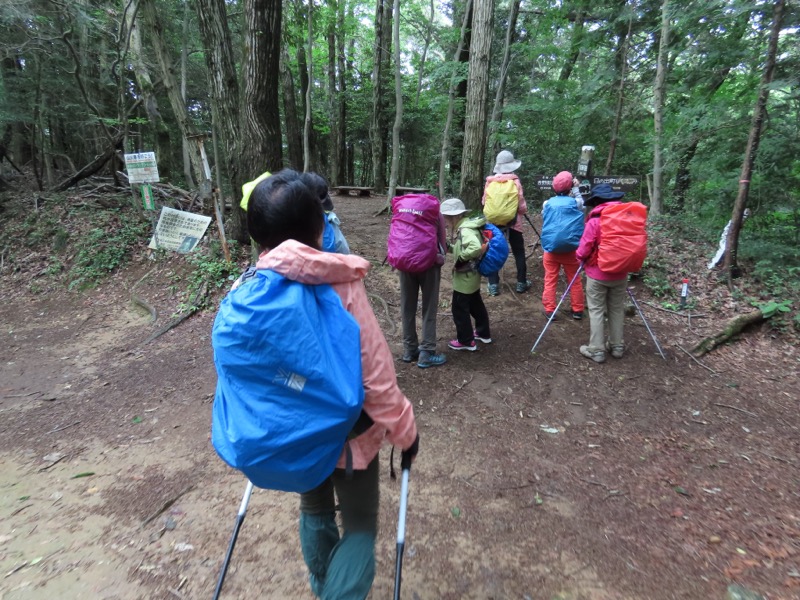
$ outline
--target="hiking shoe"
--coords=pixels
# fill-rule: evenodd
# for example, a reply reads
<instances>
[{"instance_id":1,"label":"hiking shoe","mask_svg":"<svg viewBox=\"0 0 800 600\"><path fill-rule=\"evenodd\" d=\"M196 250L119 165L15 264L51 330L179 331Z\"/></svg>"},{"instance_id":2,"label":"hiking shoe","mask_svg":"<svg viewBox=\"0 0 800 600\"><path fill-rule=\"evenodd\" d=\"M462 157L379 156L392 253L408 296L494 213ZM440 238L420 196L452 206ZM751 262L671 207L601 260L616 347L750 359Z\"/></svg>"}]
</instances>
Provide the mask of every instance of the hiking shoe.
<instances>
[{"instance_id":1,"label":"hiking shoe","mask_svg":"<svg viewBox=\"0 0 800 600\"><path fill-rule=\"evenodd\" d=\"M528 291L531 287L532 285L531 281L527 280L523 282L518 282L516 285L516 292L519 293L524 293Z\"/></svg>"},{"instance_id":2,"label":"hiking shoe","mask_svg":"<svg viewBox=\"0 0 800 600\"><path fill-rule=\"evenodd\" d=\"M549 321L552 317L552 320L558 320L558 318L554 311L548 311L544 310L543 314Z\"/></svg>"},{"instance_id":3,"label":"hiking shoe","mask_svg":"<svg viewBox=\"0 0 800 600\"><path fill-rule=\"evenodd\" d=\"M478 335L478 334L476 330L473 335L474 335L475 340L479 341L485 344L488 344L492 343L492 339L489 337L483 337Z\"/></svg>"},{"instance_id":4,"label":"hiking shoe","mask_svg":"<svg viewBox=\"0 0 800 600\"><path fill-rule=\"evenodd\" d=\"M492 283L488 284L488 295L491 296L499 296L500 293L499 284L490 284Z\"/></svg>"},{"instance_id":5,"label":"hiking shoe","mask_svg":"<svg viewBox=\"0 0 800 600\"><path fill-rule=\"evenodd\" d=\"M616 359L621 359L624 354L624 345L612 345L607 341L605 345L607 351L609 351L612 357Z\"/></svg>"},{"instance_id":6,"label":"hiking shoe","mask_svg":"<svg viewBox=\"0 0 800 600\"><path fill-rule=\"evenodd\" d=\"M474 339L468 344L463 344L456 339L455 339L448 342L448 347L453 350L460 351L464 350L468 351L473 352L477 350L477 345Z\"/></svg>"},{"instance_id":7,"label":"hiking shoe","mask_svg":"<svg viewBox=\"0 0 800 600\"><path fill-rule=\"evenodd\" d=\"M446 363L446 355L439 353L435 353L421 352L416 365L420 368L428 368L442 365Z\"/></svg>"},{"instance_id":8,"label":"hiking shoe","mask_svg":"<svg viewBox=\"0 0 800 600\"><path fill-rule=\"evenodd\" d=\"M582 320L583 318L583 311L572 311L572 318L575 320Z\"/></svg>"},{"instance_id":9,"label":"hiking shoe","mask_svg":"<svg viewBox=\"0 0 800 600\"><path fill-rule=\"evenodd\" d=\"M580 352L583 356L592 360L597 363L604 363L606 359L605 352L601 350L600 351L592 350L588 346L584 345L580 347Z\"/></svg>"},{"instance_id":10,"label":"hiking shoe","mask_svg":"<svg viewBox=\"0 0 800 600\"><path fill-rule=\"evenodd\" d=\"M401 360L405 363L409 363L417 361L420 355L420 351L418 350L413 352L407 352L403 354Z\"/></svg>"}]
</instances>

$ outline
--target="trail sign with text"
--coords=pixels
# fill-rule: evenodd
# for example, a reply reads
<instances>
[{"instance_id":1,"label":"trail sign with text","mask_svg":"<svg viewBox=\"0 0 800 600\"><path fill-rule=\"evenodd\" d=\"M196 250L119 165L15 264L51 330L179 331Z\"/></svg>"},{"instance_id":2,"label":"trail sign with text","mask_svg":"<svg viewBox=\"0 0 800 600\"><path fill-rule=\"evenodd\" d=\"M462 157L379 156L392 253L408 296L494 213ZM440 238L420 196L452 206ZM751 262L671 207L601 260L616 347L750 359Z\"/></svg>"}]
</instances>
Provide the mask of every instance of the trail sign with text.
<instances>
[{"instance_id":1,"label":"trail sign with text","mask_svg":"<svg viewBox=\"0 0 800 600\"><path fill-rule=\"evenodd\" d=\"M161 213L152 238L148 247L152 249L163 249L176 251L180 253L187 253L192 251L203 236L212 218L166 207L162 207Z\"/></svg>"},{"instance_id":2,"label":"trail sign with text","mask_svg":"<svg viewBox=\"0 0 800 600\"><path fill-rule=\"evenodd\" d=\"M590 182L592 187L602 183L610 184L614 191L631 192L639 192L641 181L639 177L629 176L593 176ZM535 175L534 178L536 187L541 191L548 191L552 192L552 181L554 176L548 175Z\"/></svg>"},{"instance_id":3,"label":"trail sign with text","mask_svg":"<svg viewBox=\"0 0 800 600\"><path fill-rule=\"evenodd\" d=\"M160 181L158 171L155 152L141 152L143 153L126 154L124 155L129 184L154 183Z\"/></svg>"}]
</instances>

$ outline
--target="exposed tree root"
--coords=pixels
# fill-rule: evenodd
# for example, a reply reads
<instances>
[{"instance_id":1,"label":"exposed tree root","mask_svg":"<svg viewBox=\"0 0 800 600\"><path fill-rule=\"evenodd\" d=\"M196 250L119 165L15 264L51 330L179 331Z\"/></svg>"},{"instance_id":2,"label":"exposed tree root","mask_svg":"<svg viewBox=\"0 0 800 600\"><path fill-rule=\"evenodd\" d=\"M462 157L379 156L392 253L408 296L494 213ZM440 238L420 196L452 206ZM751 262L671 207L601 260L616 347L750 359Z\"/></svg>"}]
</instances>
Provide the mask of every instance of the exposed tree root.
<instances>
[{"instance_id":1,"label":"exposed tree root","mask_svg":"<svg viewBox=\"0 0 800 600\"><path fill-rule=\"evenodd\" d=\"M176 327L195 313L197 312L201 304L201 300L205 298L208 290L207 282L204 282L200 287L190 303L190 308L182 314L177 316L164 326L149 336L141 345L146 345Z\"/></svg>"},{"instance_id":2,"label":"exposed tree root","mask_svg":"<svg viewBox=\"0 0 800 600\"><path fill-rule=\"evenodd\" d=\"M750 325L762 322L767 318L761 310L757 310L738 316L728 321L722 331L713 336L707 338L703 340L692 350L692 354L697 357L702 356L729 340Z\"/></svg>"}]
</instances>

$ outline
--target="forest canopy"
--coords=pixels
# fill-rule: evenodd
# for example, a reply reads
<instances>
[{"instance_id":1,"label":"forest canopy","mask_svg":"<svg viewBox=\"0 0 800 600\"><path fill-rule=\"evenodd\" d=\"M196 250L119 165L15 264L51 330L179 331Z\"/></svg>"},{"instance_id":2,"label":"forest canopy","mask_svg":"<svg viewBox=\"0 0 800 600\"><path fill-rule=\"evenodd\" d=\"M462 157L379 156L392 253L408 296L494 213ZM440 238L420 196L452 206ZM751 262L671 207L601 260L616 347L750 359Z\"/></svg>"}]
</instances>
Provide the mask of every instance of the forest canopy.
<instances>
[{"instance_id":1,"label":"forest canopy","mask_svg":"<svg viewBox=\"0 0 800 600\"><path fill-rule=\"evenodd\" d=\"M378 193L392 192L396 186L423 186L442 196L458 195L474 206L498 150L509 149L523 162L519 174L535 205L539 200L534 177L576 167L581 146L594 145L593 174L639 177L639 195L657 213L673 214L707 223L718 232L728 219L742 190L743 161L752 154L752 176L746 178L745 204L753 210L753 228L769 232L757 254L797 259L800 177L798 8L783 2L701 0L679 3L669 0L454 2L407 0L401 3L341 0L319 3L309 0L7 0L0 8L0 128L4 160L0 177L14 167L28 167L40 190L66 189L95 166L117 176L123 152L155 151L162 179L188 189L199 188L206 177L195 140L204 138L211 164L219 164L224 195L235 199L242 184L265 171L286 167L321 172L332 185L370 186ZM762 99L763 111L754 148L748 144ZM772 31L776 31L774 67L766 80Z\"/></svg>"}]
</instances>

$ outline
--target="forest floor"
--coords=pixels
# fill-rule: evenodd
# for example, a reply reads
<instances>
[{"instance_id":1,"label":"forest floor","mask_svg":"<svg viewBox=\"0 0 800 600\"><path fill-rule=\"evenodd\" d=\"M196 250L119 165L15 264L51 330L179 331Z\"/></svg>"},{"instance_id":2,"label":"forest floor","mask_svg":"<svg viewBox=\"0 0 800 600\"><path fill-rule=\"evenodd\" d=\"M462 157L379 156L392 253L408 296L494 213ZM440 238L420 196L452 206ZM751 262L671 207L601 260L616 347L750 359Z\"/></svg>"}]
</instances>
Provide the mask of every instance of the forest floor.
<instances>
[{"instance_id":1,"label":"forest floor","mask_svg":"<svg viewBox=\"0 0 800 600\"><path fill-rule=\"evenodd\" d=\"M635 311L625 319L626 356L599 365L582 357L577 348L588 340L588 321L573 321L567 313L551 325L534 356L529 351L545 323L541 310L541 249L532 247L538 236L525 224L533 289L519 296L507 284L499 297L486 297L494 341L473 353L455 353L445 348L455 329L450 315L451 274L444 268L437 333L448 364L431 370L396 361L399 384L414 405L421 436L420 454L411 475L402 597L418 599L648 600L724 598L734 583L772 600L800 598L800 356L796 338L766 322L696 361L685 352L751 306L733 297L703 266L715 249L711 244L688 246L661 231L653 234L652 254L664 273L692 272L692 318L669 312L638 278L631 286L667 357L663 360ZM217 458L208 438L215 377L209 338L214 312L202 311L150 343L143 342L178 310L177 281L186 268L184 256L172 255L148 262L142 242L132 261L91 291L74 292L48 273L49 249L30 249L8 235L11 224L31 216L30 196L7 198L0 233L4 241L0 291L0 599L73 599L211 598L246 482ZM298 499L292 494L255 490L234 553L222 598L312 598L297 536ZM333 197L351 248L374 264L365 282L393 353L401 354L397 276L383 262L389 217L376 215L386 198ZM388 478L389 449L381 454L382 503L373 599L392 596L399 483ZM137 294L159 310L156 322L129 301L134 283ZM516 276L506 267L502 280L512 285Z\"/></svg>"}]
</instances>

